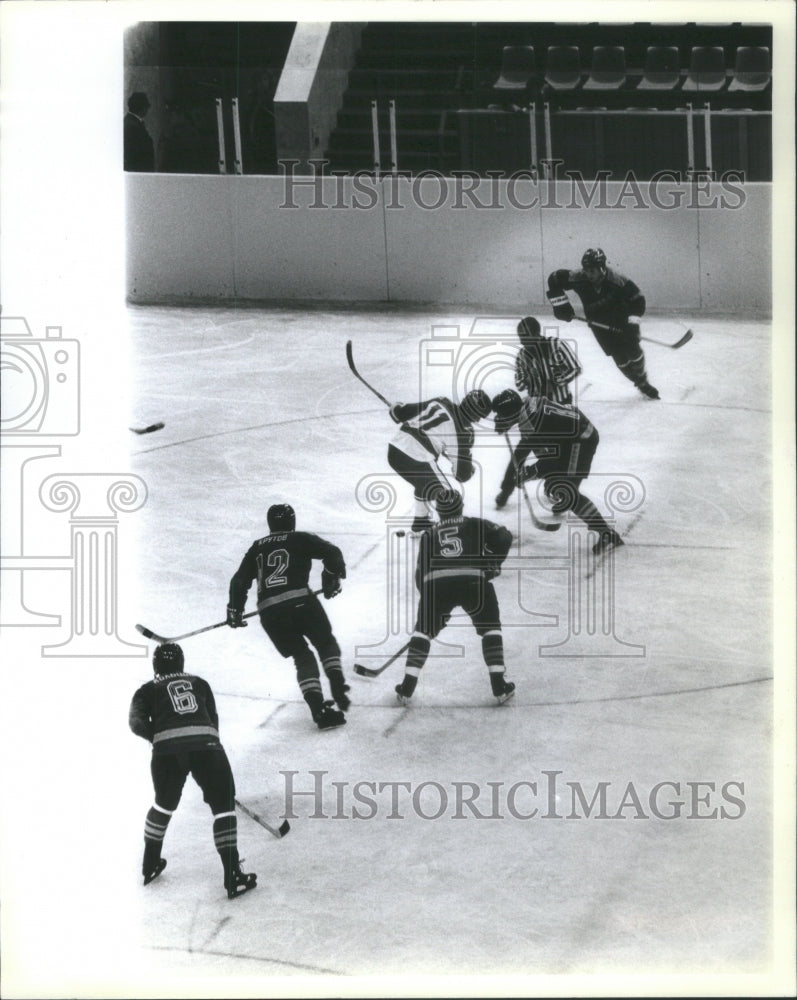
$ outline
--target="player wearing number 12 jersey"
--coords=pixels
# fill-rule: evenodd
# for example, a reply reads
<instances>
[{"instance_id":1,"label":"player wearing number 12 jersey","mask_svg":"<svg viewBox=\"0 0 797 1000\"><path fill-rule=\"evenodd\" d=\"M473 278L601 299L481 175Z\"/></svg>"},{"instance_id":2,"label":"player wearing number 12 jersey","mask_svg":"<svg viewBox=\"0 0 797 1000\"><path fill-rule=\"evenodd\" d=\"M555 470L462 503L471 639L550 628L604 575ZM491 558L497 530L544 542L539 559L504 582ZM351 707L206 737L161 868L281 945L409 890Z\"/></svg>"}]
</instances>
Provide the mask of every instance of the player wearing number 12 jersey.
<instances>
[{"instance_id":1,"label":"player wearing number 12 jersey","mask_svg":"<svg viewBox=\"0 0 797 1000\"><path fill-rule=\"evenodd\" d=\"M493 694L500 703L511 697L515 689L514 683L506 681L499 605L492 581L499 573L513 540L511 531L488 520L463 515L463 499L457 491L446 490L439 493L435 502L440 521L421 534L415 580L420 596L415 628L409 644L403 681L395 689L399 704L408 705L416 687L418 678L430 651L431 642L447 624L454 608L461 607L470 618L482 643L482 653L488 669Z\"/></svg>"},{"instance_id":2,"label":"player wearing number 12 jersey","mask_svg":"<svg viewBox=\"0 0 797 1000\"><path fill-rule=\"evenodd\" d=\"M346 574L344 558L339 548L315 534L295 530L295 512L289 504L275 504L268 509L267 518L270 533L252 543L230 583L226 622L231 628L246 627L243 611L252 582L257 580L257 605L261 624L280 655L294 660L299 686L314 720L320 729L334 728L347 722L344 713L351 705L341 663L341 652L325 610L308 585L313 559L322 561L323 566L321 579L324 597L329 600L341 592L340 581ZM307 640L319 655L337 710L332 701L324 701L318 662Z\"/></svg>"}]
</instances>

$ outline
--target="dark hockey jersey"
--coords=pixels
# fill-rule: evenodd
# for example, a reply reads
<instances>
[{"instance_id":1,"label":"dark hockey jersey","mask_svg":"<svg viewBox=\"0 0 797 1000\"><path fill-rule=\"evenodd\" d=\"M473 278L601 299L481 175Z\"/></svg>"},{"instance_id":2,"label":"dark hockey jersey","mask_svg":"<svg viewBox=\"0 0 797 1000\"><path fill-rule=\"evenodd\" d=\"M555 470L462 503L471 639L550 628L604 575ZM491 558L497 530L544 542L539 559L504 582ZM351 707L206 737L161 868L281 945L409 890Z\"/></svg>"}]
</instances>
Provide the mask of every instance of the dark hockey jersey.
<instances>
[{"instance_id":1,"label":"dark hockey jersey","mask_svg":"<svg viewBox=\"0 0 797 1000\"><path fill-rule=\"evenodd\" d=\"M321 560L326 571L344 579L347 574L341 549L313 533L298 531L284 531L272 533L254 542L250 547L230 582L229 605L242 612L252 582L257 580L257 601L258 611L282 602L304 597L310 593L309 578L314 558Z\"/></svg>"},{"instance_id":2,"label":"dark hockey jersey","mask_svg":"<svg viewBox=\"0 0 797 1000\"><path fill-rule=\"evenodd\" d=\"M646 306L645 299L637 285L632 281L610 268L606 268L606 272L601 282L597 285L592 284L583 270L558 269L548 277L549 292L575 291L581 300L587 320L615 324L625 323L630 315L643 316Z\"/></svg>"},{"instance_id":3,"label":"dark hockey jersey","mask_svg":"<svg viewBox=\"0 0 797 1000\"><path fill-rule=\"evenodd\" d=\"M564 454L569 446L581 440L586 440L597 433L591 421L575 406L556 403L544 397L527 397L523 402L518 424L522 442L531 448L540 463L540 471L544 476L546 469L545 459L555 460Z\"/></svg>"},{"instance_id":4,"label":"dark hockey jersey","mask_svg":"<svg viewBox=\"0 0 797 1000\"><path fill-rule=\"evenodd\" d=\"M416 585L420 588L423 583L446 577L491 576L496 575L512 544L513 536L508 529L489 520L462 515L445 518L422 534L416 570Z\"/></svg>"},{"instance_id":5,"label":"dark hockey jersey","mask_svg":"<svg viewBox=\"0 0 797 1000\"><path fill-rule=\"evenodd\" d=\"M171 753L204 748L219 745L218 715L212 690L203 678L187 673L177 673L157 676L140 687L133 696L129 712L129 726L135 734L152 742L154 754Z\"/></svg>"}]
</instances>

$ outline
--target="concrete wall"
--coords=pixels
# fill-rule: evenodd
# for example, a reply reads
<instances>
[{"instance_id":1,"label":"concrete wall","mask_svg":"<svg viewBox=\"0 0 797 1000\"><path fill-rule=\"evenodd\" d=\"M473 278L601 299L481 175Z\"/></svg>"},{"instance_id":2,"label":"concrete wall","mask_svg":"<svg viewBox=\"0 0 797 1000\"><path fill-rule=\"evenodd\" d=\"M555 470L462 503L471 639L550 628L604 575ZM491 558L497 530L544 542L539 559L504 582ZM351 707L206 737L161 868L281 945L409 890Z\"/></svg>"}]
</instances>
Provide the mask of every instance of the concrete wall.
<instances>
[{"instance_id":1,"label":"concrete wall","mask_svg":"<svg viewBox=\"0 0 797 1000\"><path fill-rule=\"evenodd\" d=\"M362 24L336 23L297 23L292 41L274 98L274 109L278 160L298 160L297 172L312 173L306 162L311 158L323 156L341 104L362 31Z\"/></svg>"},{"instance_id":2,"label":"concrete wall","mask_svg":"<svg viewBox=\"0 0 797 1000\"><path fill-rule=\"evenodd\" d=\"M733 190L714 183L711 190L672 184L652 190L643 183L631 191L616 182L599 194L575 191L565 181L549 186L528 180L467 182L467 194L449 178L310 178L218 176L128 174L127 193L128 296L134 302L244 301L309 301L433 303L515 310L545 306L546 274L558 267L576 267L586 246L603 246L612 265L639 283L652 310L763 313L771 311L771 186L755 184Z\"/></svg>"}]
</instances>

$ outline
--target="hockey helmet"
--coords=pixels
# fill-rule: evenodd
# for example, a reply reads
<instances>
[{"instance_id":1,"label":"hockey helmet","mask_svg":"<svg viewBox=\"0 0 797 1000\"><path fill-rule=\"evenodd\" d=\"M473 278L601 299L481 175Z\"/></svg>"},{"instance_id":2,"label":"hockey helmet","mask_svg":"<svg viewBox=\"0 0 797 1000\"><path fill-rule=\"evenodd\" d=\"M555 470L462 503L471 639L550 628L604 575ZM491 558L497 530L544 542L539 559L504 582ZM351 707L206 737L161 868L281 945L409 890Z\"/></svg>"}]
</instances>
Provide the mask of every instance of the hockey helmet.
<instances>
[{"instance_id":1,"label":"hockey helmet","mask_svg":"<svg viewBox=\"0 0 797 1000\"><path fill-rule=\"evenodd\" d=\"M509 426L516 420L520 412L522 405L522 401L520 396L514 389L505 389L494 397L492 401L492 408L496 415L496 422L500 422Z\"/></svg>"},{"instance_id":2,"label":"hockey helmet","mask_svg":"<svg viewBox=\"0 0 797 1000\"><path fill-rule=\"evenodd\" d=\"M591 248L586 250L582 256L581 263L582 269L598 269L602 270L606 268L606 257L604 251L600 248Z\"/></svg>"},{"instance_id":3,"label":"hockey helmet","mask_svg":"<svg viewBox=\"0 0 797 1000\"><path fill-rule=\"evenodd\" d=\"M491 402L489 396L484 390L479 389L469 391L460 404L460 409L463 416L469 421L474 422L488 416L491 411Z\"/></svg>"},{"instance_id":4,"label":"hockey helmet","mask_svg":"<svg viewBox=\"0 0 797 1000\"><path fill-rule=\"evenodd\" d=\"M458 516L462 511L464 503L463 497L458 491L451 489L446 489L438 492L435 498L435 508L438 514L441 518Z\"/></svg>"},{"instance_id":5,"label":"hockey helmet","mask_svg":"<svg viewBox=\"0 0 797 1000\"><path fill-rule=\"evenodd\" d=\"M524 344L532 340L538 339L541 334L541 328L537 319L533 317L529 316L522 319L517 327L517 333L520 341Z\"/></svg>"},{"instance_id":6,"label":"hockey helmet","mask_svg":"<svg viewBox=\"0 0 797 1000\"><path fill-rule=\"evenodd\" d=\"M184 668L184 656L182 648L177 643L167 642L157 646L153 655L153 668L155 673L161 675L182 672Z\"/></svg>"},{"instance_id":7,"label":"hockey helmet","mask_svg":"<svg viewBox=\"0 0 797 1000\"><path fill-rule=\"evenodd\" d=\"M291 505L283 503L284 504L275 504L270 507L267 513L267 520L270 531L291 531L295 530L295 512Z\"/></svg>"}]
</instances>

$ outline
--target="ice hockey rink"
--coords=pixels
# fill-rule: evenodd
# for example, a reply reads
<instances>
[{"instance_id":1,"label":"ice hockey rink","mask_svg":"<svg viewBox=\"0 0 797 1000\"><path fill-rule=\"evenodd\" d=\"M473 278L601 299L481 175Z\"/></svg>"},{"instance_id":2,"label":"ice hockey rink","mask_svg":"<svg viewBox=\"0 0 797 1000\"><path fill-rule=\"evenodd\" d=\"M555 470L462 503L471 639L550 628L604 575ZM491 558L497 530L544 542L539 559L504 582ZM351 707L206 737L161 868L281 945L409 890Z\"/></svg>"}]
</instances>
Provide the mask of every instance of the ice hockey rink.
<instances>
[{"instance_id":1,"label":"ice hockey rink","mask_svg":"<svg viewBox=\"0 0 797 1000\"><path fill-rule=\"evenodd\" d=\"M434 329L495 335L494 359L468 375L490 390L510 384L515 318L397 310L369 312L129 307L133 426L165 421L163 430L133 440L131 469L146 481L150 496L139 517L139 621L170 636L224 619L228 580L251 541L265 532L265 510L274 501L294 504L299 528L318 532L342 547L350 571L342 594L327 605L351 680L353 701L346 728L319 734L299 694L292 665L276 655L254 618L247 630L220 629L183 641L189 668L208 678L218 694L222 732L241 797L275 825L287 814L292 831L280 841L243 814L238 821L241 854L260 880L256 890L230 904L223 893L207 808L190 786L165 838L167 870L151 887L138 885L142 823L151 799L147 746L131 735L116 766L126 779L119 799L115 878L125 871L132 929L147 987L198 976L210 994L217 981L254 996L272 976L309 978L389 976L476 976L489 992L493 976L631 975L656 977L763 973L772 957L773 681L771 561L771 398L768 323L717 318L694 320L694 340L678 351L647 343L649 375L663 398L647 402L612 368L584 326L567 328L583 365L577 400L602 434L593 474L584 489L605 510L602 484L615 479L641 484L616 522L627 544L614 557L613 596L587 563L568 569L568 530L535 530L518 493L503 512L491 502L508 453L487 420L477 430L475 453L481 470L466 487L466 507L507 525L517 538L497 588L504 614L507 673L518 685L513 702L495 706L473 630L451 626L434 649L411 708L397 707L392 688L402 675L401 659L373 680L352 675L354 659L378 666L407 640L412 589L395 582L413 540L394 536L411 507L408 487L399 482L393 509L366 502L362 484L390 473L384 453L395 428L384 406L348 371L344 347L351 338L360 372L391 401L454 390L451 368L419 371ZM570 608L571 595L613 603L613 635ZM572 798L577 783L589 800L600 782L609 782L603 819ZM456 785L476 784L480 817L456 800ZM645 333L666 335L678 318L650 317ZM130 694L148 672L144 663L124 668ZM373 808L352 797L357 782L371 782ZM285 811L287 788L321 793L294 797ZM651 812L650 792L660 782L658 813Z\"/></svg>"},{"instance_id":2,"label":"ice hockey rink","mask_svg":"<svg viewBox=\"0 0 797 1000\"><path fill-rule=\"evenodd\" d=\"M583 324L560 332L576 345L583 371L577 385L578 403L599 429L601 441L586 491L607 514L610 497L625 546L599 568L573 558L579 531L534 528L519 494L500 512L492 503L508 452L488 420L477 428L474 455L480 469L465 488L466 508L511 528L516 540L496 585L502 609L508 675L518 686L512 702L495 705L475 633L453 621L433 648L411 707L396 706L393 688L402 675L401 658L375 679L354 676L354 661L377 667L403 645L413 624L412 547L409 488L390 479L385 450L396 429L385 407L348 369L344 344L351 339L358 370L387 399L404 401L476 384L492 392L510 383L517 317L442 311L127 307L128 357L114 359L129 374L116 411L107 400L108 439L118 443L118 467L146 484L146 501L119 529L119 637L132 646L114 659L57 660L40 653L41 629L22 630L33 646L7 674L6 726L21 757L4 761L9 802L33 802L6 831L4 851L6 982L26 984L19 996L520 995L755 993L784 944L776 915L788 915L789 882L775 877L784 804L773 783L774 729L791 715L790 670L773 640L772 538L782 537L773 512L771 329L767 320L694 317L694 338L679 350L646 343L649 373L663 398L647 401L610 365ZM340 545L349 567L342 594L325 604L342 647L353 700L346 727L319 733L299 695L292 664L277 656L254 617L246 630L218 628L182 641L189 667L213 685L240 799L274 827L287 815L292 829L280 840L243 813L239 817L239 850L259 886L235 901L226 899L207 808L191 781L165 838L165 873L145 888L140 875L144 817L152 801L148 745L127 730L129 698L151 674L151 651L133 625L176 636L224 620L229 580L249 544L266 531L265 510L280 500L295 506L298 525ZM45 574L26 596L31 607L69 606L68 574ZM684 318L652 314L644 334L664 340ZM41 734L10 713L18 705L38 705ZM163 429L142 436L128 431L162 421ZM460 346L476 338L475 362Z\"/></svg>"},{"instance_id":3,"label":"ice hockey rink","mask_svg":"<svg viewBox=\"0 0 797 1000\"><path fill-rule=\"evenodd\" d=\"M687 324L695 336L680 350L645 342L649 376L662 398L647 401L618 373L583 323L561 327L583 364L576 402L601 433L586 493L615 523L626 544L596 568L586 556L578 524L547 533L535 528L519 492L500 512L493 502L509 453L489 420L475 427L476 476L465 485L465 509L508 526L516 538L496 587L502 611L507 676L518 685L514 700L495 705L477 637L467 623L453 622L434 645L410 708L395 703L403 656L374 679L356 676L354 662L378 668L410 638L415 600L410 488L390 475L385 452L397 429L383 404L349 371L344 348L350 339L360 373L391 402L511 386L518 316L462 307L125 305L122 154L102 173L120 127L121 34L79 35L81 19L64 17L42 31L33 25L4 64L4 88L43 49L55 88L24 72L30 130L16 129L17 104L4 109L5 157L25 180L3 191L3 317L25 314L38 341L51 323L80 343L83 417L79 436L46 440L17 483L6 461L2 497L27 547L24 605L43 617L30 628L4 629L0 701L3 795L0 849L3 997L109 998L320 996L788 996L794 978L793 302L769 316L662 313L651 296L642 335L672 341ZM164 841L167 869L149 887L141 884L144 821L152 800L149 745L128 730L129 699L150 676L153 649L134 625L173 636L224 621L229 581L250 543L267 532L266 510L275 501L294 505L298 525L341 546L349 569L340 595L324 604L340 643L353 703L345 727L319 733L301 697L292 664L277 655L254 616L245 630L220 627L182 641L187 668L211 682L240 800L275 827L287 816L291 830L281 840L241 811L237 835L244 869L258 873L257 889L228 901L208 809L190 778ZM105 596L118 653L60 656L73 624L69 514L43 507L40 483L55 473L135 478L145 502L98 527L114 534L118 591ZM791 289L793 240L787 241L774 290ZM730 266L756 250L733 245L722 260ZM546 325L553 322L548 307L529 308Z\"/></svg>"}]
</instances>

